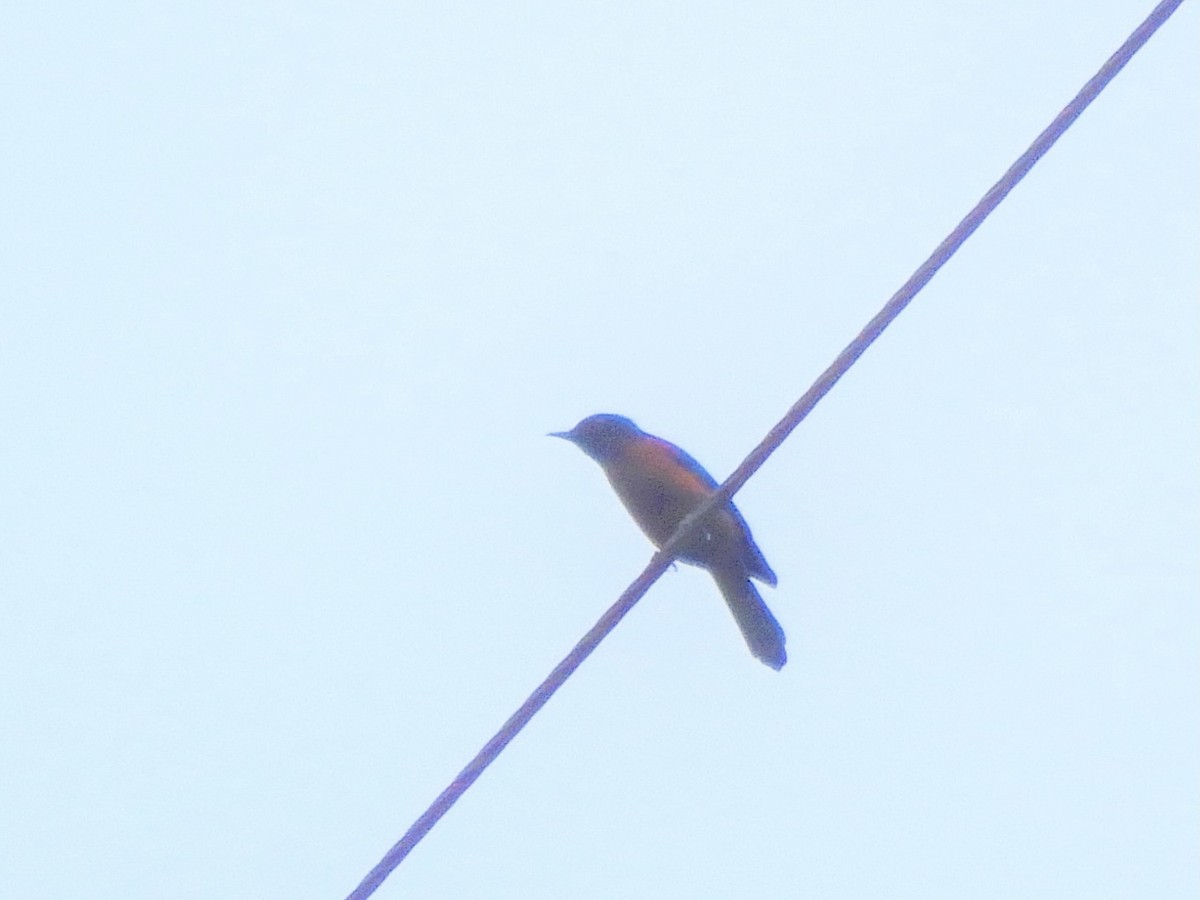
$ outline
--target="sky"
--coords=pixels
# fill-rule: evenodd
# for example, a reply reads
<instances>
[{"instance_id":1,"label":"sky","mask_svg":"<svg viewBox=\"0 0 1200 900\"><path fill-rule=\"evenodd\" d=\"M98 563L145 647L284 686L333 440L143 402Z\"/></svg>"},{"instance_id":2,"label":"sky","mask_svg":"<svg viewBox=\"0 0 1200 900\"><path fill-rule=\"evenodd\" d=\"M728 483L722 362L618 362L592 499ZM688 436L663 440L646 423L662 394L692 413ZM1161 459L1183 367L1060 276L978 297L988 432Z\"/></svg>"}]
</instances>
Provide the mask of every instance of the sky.
<instances>
[{"instance_id":1,"label":"sky","mask_svg":"<svg viewBox=\"0 0 1200 900\"><path fill-rule=\"evenodd\" d=\"M652 3L19 4L1 13L0 416L0 896L43 898L343 898L642 569L652 550L585 455L545 436L596 412L618 412L683 447L723 479L1152 8L1150 2ZM377 893L377 898L1196 897L1200 874L1200 13L1186 3L736 498L780 584L762 592L788 633L789 664L777 674L750 657L709 576L685 565L669 571Z\"/></svg>"}]
</instances>

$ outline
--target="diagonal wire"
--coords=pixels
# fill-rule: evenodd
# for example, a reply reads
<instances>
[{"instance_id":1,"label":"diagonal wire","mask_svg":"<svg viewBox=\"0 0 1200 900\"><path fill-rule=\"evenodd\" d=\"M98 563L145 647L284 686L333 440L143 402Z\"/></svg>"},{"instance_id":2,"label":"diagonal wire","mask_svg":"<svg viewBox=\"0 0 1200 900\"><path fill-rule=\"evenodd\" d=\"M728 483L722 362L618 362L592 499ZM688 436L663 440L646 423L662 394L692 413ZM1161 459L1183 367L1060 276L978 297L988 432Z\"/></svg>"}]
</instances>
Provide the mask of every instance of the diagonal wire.
<instances>
[{"instance_id":1,"label":"diagonal wire","mask_svg":"<svg viewBox=\"0 0 1200 900\"><path fill-rule=\"evenodd\" d=\"M548 700L666 570L678 548L700 519L739 490L928 282L1178 7L1183 0L1163 0L1037 138L823 373L711 497L684 520L671 539L593 627L569 653L348 896L346 900L366 900Z\"/></svg>"}]
</instances>

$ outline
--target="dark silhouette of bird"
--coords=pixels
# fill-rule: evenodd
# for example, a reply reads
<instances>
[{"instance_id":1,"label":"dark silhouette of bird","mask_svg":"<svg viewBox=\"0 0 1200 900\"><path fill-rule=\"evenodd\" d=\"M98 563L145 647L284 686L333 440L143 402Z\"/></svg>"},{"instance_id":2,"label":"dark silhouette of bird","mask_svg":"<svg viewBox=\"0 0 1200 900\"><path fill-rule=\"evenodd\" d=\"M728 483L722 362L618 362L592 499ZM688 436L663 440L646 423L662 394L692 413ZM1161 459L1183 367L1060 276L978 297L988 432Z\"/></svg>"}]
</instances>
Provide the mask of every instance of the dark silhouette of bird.
<instances>
[{"instance_id":1,"label":"dark silhouette of bird","mask_svg":"<svg viewBox=\"0 0 1200 900\"><path fill-rule=\"evenodd\" d=\"M661 549L683 519L719 485L695 459L674 444L643 431L625 416L599 413L582 420L570 431L551 434L572 442L600 465L624 505L652 542ZM681 548L677 559L706 569L713 575L753 655L770 667L779 670L786 663L785 634L752 583L751 577L774 587L778 580L754 541L748 526L732 501L717 507L693 532L692 536Z\"/></svg>"}]
</instances>

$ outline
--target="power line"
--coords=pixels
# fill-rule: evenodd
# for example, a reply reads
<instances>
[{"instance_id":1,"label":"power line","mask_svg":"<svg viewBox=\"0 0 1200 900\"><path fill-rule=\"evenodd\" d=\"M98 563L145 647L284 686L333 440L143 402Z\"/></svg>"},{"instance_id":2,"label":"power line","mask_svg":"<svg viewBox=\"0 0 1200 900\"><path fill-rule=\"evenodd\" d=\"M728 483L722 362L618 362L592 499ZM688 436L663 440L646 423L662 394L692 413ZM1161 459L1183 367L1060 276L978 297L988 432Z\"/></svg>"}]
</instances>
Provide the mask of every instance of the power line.
<instances>
[{"instance_id":1,"label":"power line","mask_svg":"<svg viewBox=\"0 0 1200 900\"><path fill-rule=\"evenodd\" d=\"M359 884L346 900L364 900L370 896L571 675L669 566L676 550L696 525L708 512L737 492L961 246L1180 5L1183 0L1162 0L1119 48L892 297L735 470L718 490L681 523L674 536L585 636L557 666Z\"/></svg>"}]
</instances>

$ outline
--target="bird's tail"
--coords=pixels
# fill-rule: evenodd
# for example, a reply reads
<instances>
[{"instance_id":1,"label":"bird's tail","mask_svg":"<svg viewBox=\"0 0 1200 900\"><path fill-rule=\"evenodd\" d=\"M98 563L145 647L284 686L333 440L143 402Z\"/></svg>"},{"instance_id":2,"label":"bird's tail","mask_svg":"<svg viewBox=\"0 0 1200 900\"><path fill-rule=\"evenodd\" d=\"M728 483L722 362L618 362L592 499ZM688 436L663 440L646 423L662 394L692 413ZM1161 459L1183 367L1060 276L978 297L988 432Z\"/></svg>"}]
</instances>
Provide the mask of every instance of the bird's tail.
<instances>
[{"instance_id":1,"label":"bird's tail","mask_svg":"<svg viewBox=\"0 0 1200 900\"><path fill-rule=\"evenodd\" d=\"M740 571L730 572L713 572L714 577L753 655L768 666L779 671L786 662L785 637L783 630L747 576Z\"/></svg>"}]
</instances>

